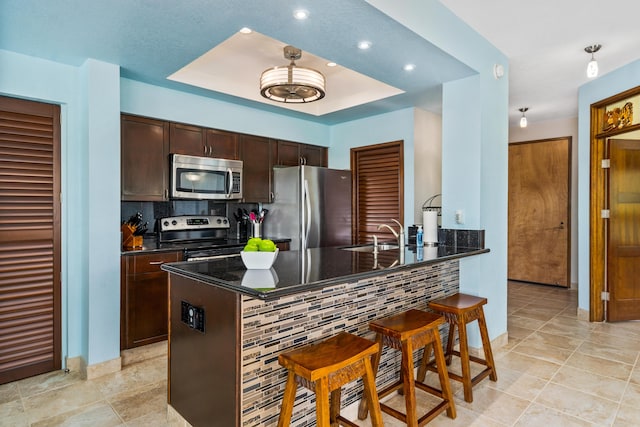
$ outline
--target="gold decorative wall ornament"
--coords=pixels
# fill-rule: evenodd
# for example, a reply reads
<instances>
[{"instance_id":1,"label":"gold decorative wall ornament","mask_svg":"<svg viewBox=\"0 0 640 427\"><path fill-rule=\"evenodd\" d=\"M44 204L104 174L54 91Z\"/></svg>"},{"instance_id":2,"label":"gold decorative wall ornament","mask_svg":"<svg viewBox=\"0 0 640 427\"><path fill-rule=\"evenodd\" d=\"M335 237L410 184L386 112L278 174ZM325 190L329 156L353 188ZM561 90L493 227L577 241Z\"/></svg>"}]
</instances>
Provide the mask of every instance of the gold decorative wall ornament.
<instances>
[{"instance_id":1,"label":"gold decorative wall ornament","mask_svg":"<svg viewBox=\"0 0 640 427\"><path fill-rule=\"evenodd\" d=\"M618 107L611 110L605 110L603 119L603 124L602 131L606 132L625 127L630 125L633 121L633 106L632 102L626 102L622 108Z\"/></svg>"}]
</instances>

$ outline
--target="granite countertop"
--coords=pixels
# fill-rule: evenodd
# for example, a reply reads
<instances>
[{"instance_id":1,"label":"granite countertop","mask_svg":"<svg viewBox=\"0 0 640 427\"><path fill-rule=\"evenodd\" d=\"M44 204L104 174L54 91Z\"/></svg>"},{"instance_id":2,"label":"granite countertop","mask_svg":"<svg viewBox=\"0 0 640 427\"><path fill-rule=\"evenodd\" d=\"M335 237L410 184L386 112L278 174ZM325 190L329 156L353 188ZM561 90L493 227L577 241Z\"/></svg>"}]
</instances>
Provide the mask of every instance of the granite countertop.
<instances>
[{"instance_id":1,"label":"granite countertop","mask_svg":"<svg viewBox=\"0 0 640 427\"><path fill-rule=\"evenodd\" d=\"M178 274L259 299L272 300L284 296L322 288L333 284L375 276L386 275L400 269L406 269L489 252L489 249L485 249L445 246L425 247L423 259L418 261L415 246L407 246L401 254L398 249L383 251L376 256L372 253L349 251L337 247L309 249L305 251L280 251L274 265L269 270L247 270L239 256L214 260L163 264L161 268L168 272Z\"/></svg>"},{"instance_id":2,"label":"granite countertop","mask_svg":"<svg viewBox=\"0 0 640 427\"><path fill-rule=\"evenodd\" d=\"M121 254L124 255L138 255L146 253L169 252L177 251L215 248L243 247L246 243L246 239L227 238L217 242L206 241L202 242L192 241L194 242L178 242L160 243L155 235L145 235L143 239L143 246L134 248L123 248ZM290 242L292 239L271 239L276 243Z\"/></svg>"}]
</instances>

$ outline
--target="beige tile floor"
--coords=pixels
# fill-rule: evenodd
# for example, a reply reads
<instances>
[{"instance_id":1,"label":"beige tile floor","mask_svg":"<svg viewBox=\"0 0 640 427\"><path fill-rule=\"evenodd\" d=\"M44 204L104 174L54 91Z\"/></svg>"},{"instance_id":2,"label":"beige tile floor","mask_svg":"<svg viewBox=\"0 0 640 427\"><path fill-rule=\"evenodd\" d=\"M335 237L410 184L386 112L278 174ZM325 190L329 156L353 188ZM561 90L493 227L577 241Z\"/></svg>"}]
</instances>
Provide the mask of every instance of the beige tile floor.
<instances>
[{"instance_id":1,"label":"beige tile floor","mask_svg":"<svg viewBox=\"0 0 640 427\"><path fill-rule=\"evenodd\" d=\"M577 295L575 291L513 282L508 285L508 345L495 351L499 382L484 380L474 388L474 401L470 404L463 401L460 383L452 382L458 416L454 421L442 414L429 424L436 426L640 426L640 322L604 323L590 323L576 319ZM0 386L0 426L22 427L79 426L103 427L122 426L141 426L158 427L169 426L166 420L166 356L128 365L120 372L84 382L76 373L54 372ZM423 408L433 402L432 397L418 390L418 402ZM404 424L384 414L385 425L392 427ZM391 399L392 404L402 408L403 402L399 395ZM367 420L360 425L370 425ZM451 369L460 370L455 364ZM430 373L430 381L436 376Z\"/></svg>"}]
</instances>

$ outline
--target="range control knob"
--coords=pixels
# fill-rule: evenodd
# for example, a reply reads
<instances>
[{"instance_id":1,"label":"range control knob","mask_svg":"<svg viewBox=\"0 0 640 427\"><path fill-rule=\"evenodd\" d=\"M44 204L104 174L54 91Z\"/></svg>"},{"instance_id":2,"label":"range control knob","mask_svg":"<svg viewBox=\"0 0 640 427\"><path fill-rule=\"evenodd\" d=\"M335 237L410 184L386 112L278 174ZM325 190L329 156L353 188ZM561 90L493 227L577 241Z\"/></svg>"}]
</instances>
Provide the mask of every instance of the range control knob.
<instances>
[{"instance_id":1,"label":"range control knob","mask_svg":"<svg viewBox=\"0 0 640 427\"><path fill-rule=\"evenodd\" d=\"M169 222L165 220L163 223L163 224L165 227L169 225Z\"/></svg>"},{"instance_id":2,"label":"range control knob","mask_svg":"<svg viewBox=\"0 0 640 427\"><path fill-rule=\"evenodd\" d=\"M216 222L219 224L223 223L222 222L222 221L219 217Z\"/></svg>"},{"instance_id":3,"label":"range control knob","mask_svg":"<svg viewBox=\"0 0 640 427\"><path fill-rule=\"evenodd\" d=\"M175 226L176 224L177 226L177 221L176 220L172 220L171 224Z\"/></svg>"},{"instance_id":4,"label":"range control knob","mask_svg":"<svg viewBox=\"0 0 640 427\"><path fill-rule=\"evenodd\" d=\"M227 218L224 218L222 222L224 223L222 224L227 224L228 222Z\"/></svg>"}]
</instances>

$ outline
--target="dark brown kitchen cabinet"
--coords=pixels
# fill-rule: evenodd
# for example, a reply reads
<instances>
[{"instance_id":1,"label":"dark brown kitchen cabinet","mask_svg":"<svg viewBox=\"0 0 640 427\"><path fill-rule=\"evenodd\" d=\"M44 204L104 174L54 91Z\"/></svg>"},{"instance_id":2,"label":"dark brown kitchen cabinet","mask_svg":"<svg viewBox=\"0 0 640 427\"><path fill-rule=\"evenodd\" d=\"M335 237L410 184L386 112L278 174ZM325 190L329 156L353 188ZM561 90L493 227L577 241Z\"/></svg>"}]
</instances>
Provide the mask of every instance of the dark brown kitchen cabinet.
<instances>
[{"instance_id":1,"label":"dark brown kitchen cabinet","mask_svg":"<svg viewBox=\"0 0 640 427\"><path fill-rule=\"evenodd\" d=\"M277 143L277 164L283 166L295 166L299 165L322 166L327 167L327 149L324 147L307 144L296 143L288 141L278 140Z\"/></svg>"},{"instance_id":2,"label":"dark brown kitchen cabinet","mask_svg":"<svg viewBox=\"0 0 640 427\"><path fill-rule=\"evenodd\" d=\"M202 156L206 155L205 140L205 130L201 127L188 125L177 123L170 123L170 135L169 152L171 153L196 156Z\"/></svg>"},{"instance_id":3,"label":"dark brown kitchen cabinet","mask_svg":"<svg viewBox=\"0 0 640 427\"><path fill-rule=\"evenodd\" d=\"M240 160L240 153L238 139L239 139L238 134L214 129L207 129L206 134L206 141L209 152L208 156L212 157L236 160Z\"/></svg>"},{"instance_id":4,"label":"dark brown kitchen cabinet","mask_svg":"<svg viewBox=\"0 0 640 427\"><path fill-rule=\"evenodd\" d=\"M162 201L168 199L168 182L169 166L168 162L169 144L169 123L164 121L122 114L121 119L121 199L125 201L129 200L136 201Z\"/></svg>"},{"instance_id":5,"label":"dark brown kitchen cabinet","mask_svg":"<svg viewBox=\"0 0 640 427\"><path fill-rule=\"evenodd\" d=\"M160 269L163 263L176 262L182 260L182 252L166 252L150 254L128 255L121 257L121 349L128 349L168 339L168 274Z\"/></svg>"},{"instance_id":6,"label":"dark brown kitchen cabinet","mask_svg":"<svg viewBox=\"0 0 640 427\"><path fill-rule=\"evenodd\" d=\"M261 202L270 203L272 198L272 174L273 156L272 140L262 137L247 135L240 135L241 157L243 164L243 195L244 201L257 203Z\"/></svg>"},{"instance_id":7,"label":"dark brown kitchen cabinet","mask_svg":"<svg viewBox=\"0 0 640 427\"><path fill-rule=\"evenodd\" d=\"M238 160L239 156L238 135L234 133L179 123L170 123L170 140L169 149L171 153L205 157L211 157Z\"/></svg>"},{"instance_id":8,"label":"dark brown kitchen cabinet","mask_svg":"<svg viewBox=\"0 0 640 427\"><path fill-rule=\"evenodd\" d=\"M306 144L300 144L300 157L305 165L327 167L327 149L324 147Z\"/></svg>"}]
</instances>

